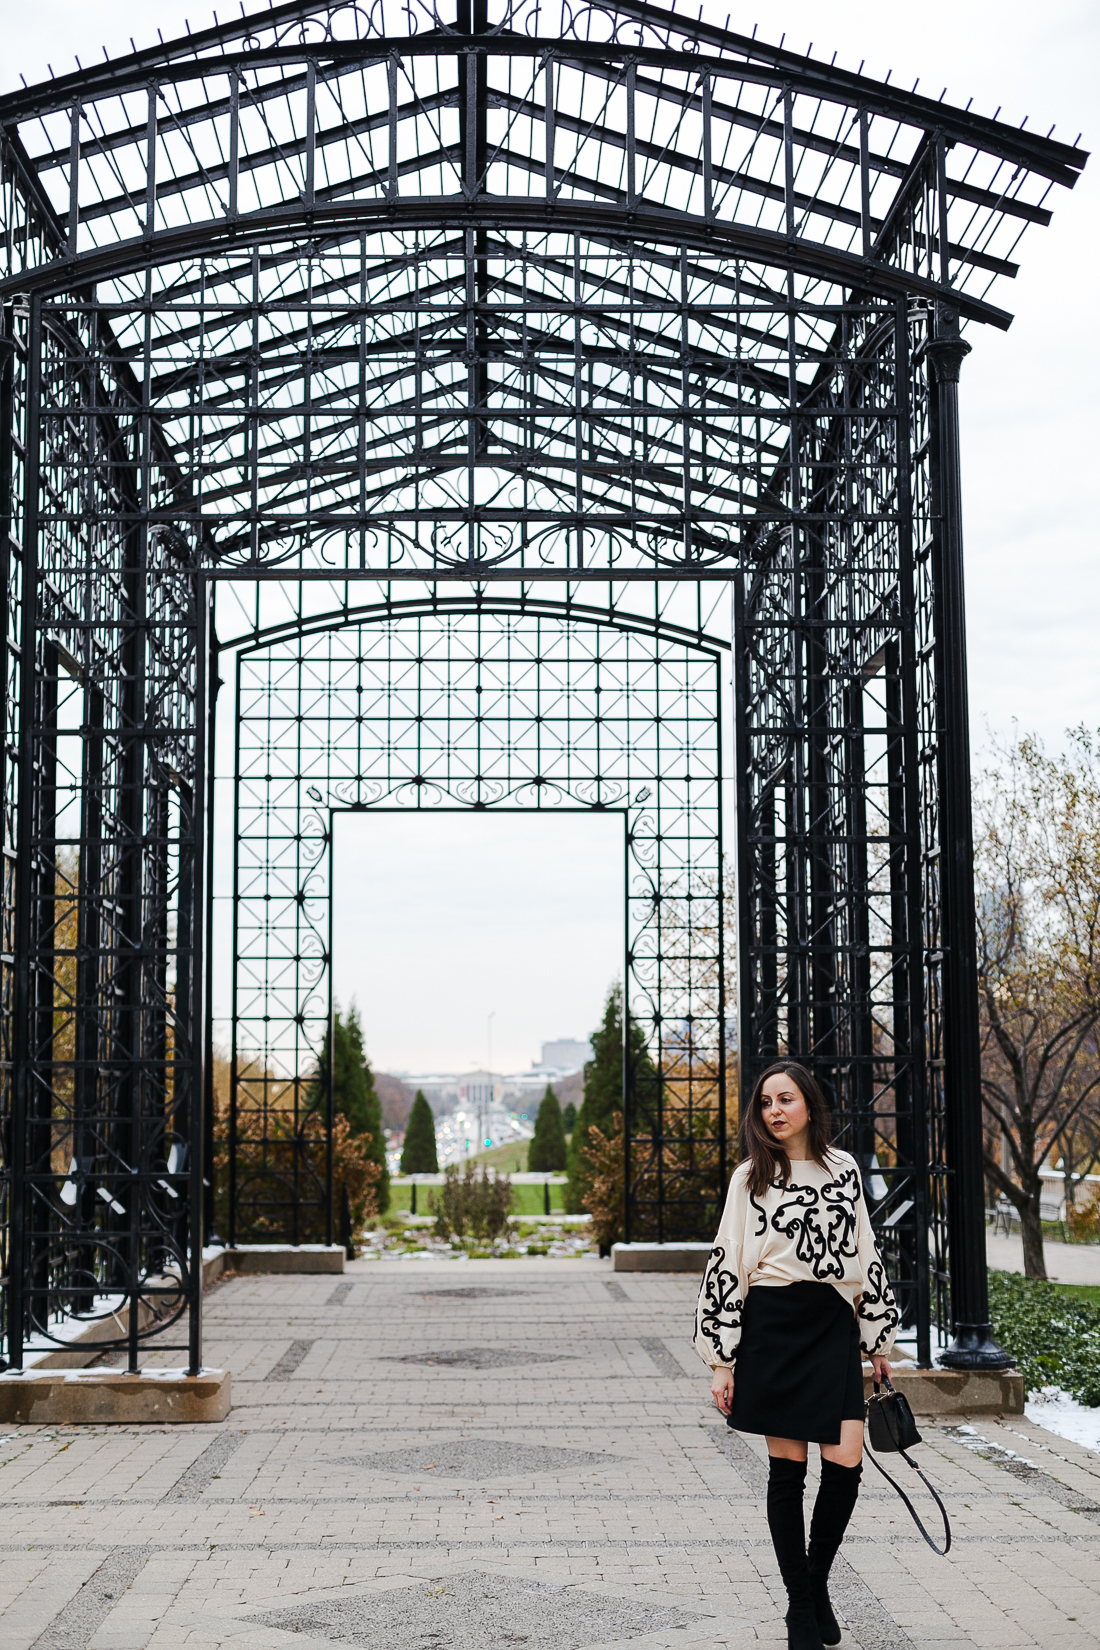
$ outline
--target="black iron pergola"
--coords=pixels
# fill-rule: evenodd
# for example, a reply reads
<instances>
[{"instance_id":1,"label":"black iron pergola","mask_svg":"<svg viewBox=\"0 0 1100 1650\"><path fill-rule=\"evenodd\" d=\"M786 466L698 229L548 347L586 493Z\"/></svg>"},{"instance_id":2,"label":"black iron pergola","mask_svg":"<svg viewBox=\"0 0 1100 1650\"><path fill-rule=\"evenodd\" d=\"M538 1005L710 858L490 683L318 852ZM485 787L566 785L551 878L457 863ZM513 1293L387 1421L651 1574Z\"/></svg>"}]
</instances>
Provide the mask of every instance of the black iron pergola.
<instances>
[{"instance_id":1,"label":"black iron pergola","mask_svg":"<svg viewBox=\"0 0 1100 1650\"><path fill-rule=\"evenodd\" d=\"M3 231L0 439L5 564L3 1262L5 1356L10 1364L126 1307L131 1368L145 1336L185 1324L188 1367L201 1364L201 1239L225 1151L236 1236L331 1231L330 1099L317 1064L328 1014L327 861L339 812L370 807L586 807L621 811L627 848L627 1003L649 1052L626 1076L627 1217L633 1237L707 1235L726 1177L728 1026L722 908L720 678L733 590L740 1086L780 1050L813 1063L859 1160L920 1362L950 1330L947 1363L997 1367L985 1291L957 405L964 328L1010 324L998 298L1027 225L1048 223L1051 186L1072 186L1086 157L1074 148L633 0L555 11L535 0L365 7L292 2L0 99ZM210 1043L211 753L219 666L235 661L237 684L233 1093L224 1141L216 1126Z\"/></svg>"}]
</instances>

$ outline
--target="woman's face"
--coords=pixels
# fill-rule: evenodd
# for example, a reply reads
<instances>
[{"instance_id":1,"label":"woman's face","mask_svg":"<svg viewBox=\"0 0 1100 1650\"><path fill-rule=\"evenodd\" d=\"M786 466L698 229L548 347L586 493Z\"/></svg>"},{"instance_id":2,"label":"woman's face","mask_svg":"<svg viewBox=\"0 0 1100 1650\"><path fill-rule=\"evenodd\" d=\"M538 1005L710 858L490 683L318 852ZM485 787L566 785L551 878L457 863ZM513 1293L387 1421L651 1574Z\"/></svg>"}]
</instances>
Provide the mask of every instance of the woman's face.
<instances>
[{"instance_id":1,"label":"woman's face","mask_svg":"<svg viewBox=\"0 0 1100 1650\"><path fill-rule=\"evenodd\" d=\"M761 1114L765 1125L773 1139L788 1149L793 1142L803 1140L809 1125L809 1111L803 1095L791 1078L783 1074L775 1074L764 1082L761 1099Z\"/></svg>"}]
</instances>

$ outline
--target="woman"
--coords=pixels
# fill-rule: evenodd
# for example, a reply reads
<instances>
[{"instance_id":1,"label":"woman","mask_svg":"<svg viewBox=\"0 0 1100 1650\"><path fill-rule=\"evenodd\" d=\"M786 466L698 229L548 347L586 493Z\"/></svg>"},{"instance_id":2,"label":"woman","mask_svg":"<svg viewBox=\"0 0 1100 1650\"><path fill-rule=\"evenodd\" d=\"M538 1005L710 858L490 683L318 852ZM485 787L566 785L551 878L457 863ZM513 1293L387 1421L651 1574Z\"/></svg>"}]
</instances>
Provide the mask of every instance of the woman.
<instances>
[{"instance_id":1,"label":"woman","mask_svg":"<svg viewBox=\"0 0 1100 1650\"><path fill-rule=\"evenodd\" d=\"M734 1174L699 1296L694 1345L713 1372L712 1391L716 1405L733 1428L765 1435L769 1454L768 1523L789 1602L786 1617L789 1650L817 1650L840 1643L841 1634L829 1601L827 1577L856 1502L860 1480L864 1413L861 1349L873 1364L876 1381L890 1376L887 1360L899 1318L871 1227L858 1166L850 1155L832 1147L828 1105L814 1077L800 1064L785 1059L768 1067L756 1083L742 1127L743 1160ZM808 1442L821 1445L821 1478L806 1545L803 1503Z\"/></svg>"}]
</instances>

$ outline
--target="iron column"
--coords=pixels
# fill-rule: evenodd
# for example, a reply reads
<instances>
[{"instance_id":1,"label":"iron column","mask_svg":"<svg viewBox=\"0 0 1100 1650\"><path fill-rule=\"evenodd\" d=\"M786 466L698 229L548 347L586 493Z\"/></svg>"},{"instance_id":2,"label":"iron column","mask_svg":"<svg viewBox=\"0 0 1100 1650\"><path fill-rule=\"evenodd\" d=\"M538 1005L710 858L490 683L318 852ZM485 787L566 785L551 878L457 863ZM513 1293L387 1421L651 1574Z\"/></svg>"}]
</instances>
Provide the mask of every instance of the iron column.
<instances>
[{"instance_id":1,"label":"iron column","mask_svg":"<svg viewBox=\"0 0 1100 1650\"><path fill-rule=\"evenodd\" d=\"M938 710L939 850L943 967L943 1043L948 1183L948 1233L954 1335L939 1362L956 1369L1004 1369L1014 1360L993 1341L989 1317L985 1241L982 1108L973 867L973 840L964 595L958 393L960 367L971 347L960 338L958 311L937 303L932 336L925 347L933 378L931 401L932 558L935 595L935 663Z\"/></svg>"}]
</instances>

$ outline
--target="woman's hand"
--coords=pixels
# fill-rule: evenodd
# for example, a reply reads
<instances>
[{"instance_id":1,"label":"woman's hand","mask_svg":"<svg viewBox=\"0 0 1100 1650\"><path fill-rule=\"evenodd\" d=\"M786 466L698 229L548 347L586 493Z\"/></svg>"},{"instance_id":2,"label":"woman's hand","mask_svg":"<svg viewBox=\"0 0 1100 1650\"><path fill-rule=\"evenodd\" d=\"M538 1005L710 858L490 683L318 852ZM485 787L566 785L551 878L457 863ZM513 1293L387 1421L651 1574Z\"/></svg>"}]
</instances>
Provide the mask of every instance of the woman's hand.
<instances>
[{"instance_id":1,"label":"woman's hand","mask_svg":"<svg viewBox=\"0 0 1100 1650\"><path fill-rule=\"evenodd\" d=\"M713 1369L711 1390L716 1406L720 1413L729 1416L732 1406L734 1391L734 1377L732 1369L721 1367Z\"/></svg>"},{"instance_id":2,"label":"woman's hand","mask_svg":"<svg viewBox=\"0 0 1100 1650\"><path fill-rule=\"evenodd\" d=\"M891 1379L891 1366L883 1356L872 1355L870 1359L873 1369L873 1377L875 1382L880 1384Z\"/></svg>"}]
</instances>

